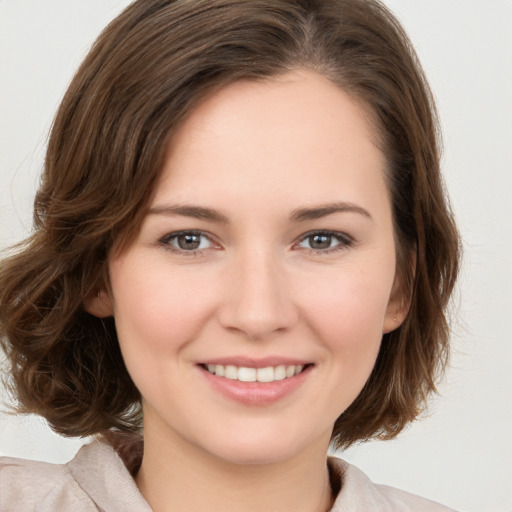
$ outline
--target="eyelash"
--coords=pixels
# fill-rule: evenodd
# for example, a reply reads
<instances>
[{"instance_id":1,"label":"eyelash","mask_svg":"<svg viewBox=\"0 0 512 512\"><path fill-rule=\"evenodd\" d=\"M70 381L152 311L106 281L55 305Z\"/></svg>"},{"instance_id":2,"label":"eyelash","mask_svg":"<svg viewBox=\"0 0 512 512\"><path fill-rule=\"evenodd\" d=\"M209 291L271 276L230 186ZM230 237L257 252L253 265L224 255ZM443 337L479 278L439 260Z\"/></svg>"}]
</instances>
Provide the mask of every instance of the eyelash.
<instances>
[{"instance_id":1,"label":"eyelash","mask_svg":"<svg viewBox=\"0 0 512 512\"><path fill-rule=\"evenodd\" d=\"M205 237L213 246L215 243L212 236L202 231L190 230L182 230L184 231L173 232L166 235L160 239L158 243L165 248L165 249L181 256L188 257L200 256L204 253L204 249L187 250L178 248L172 245L172 241L177 239L181 236L190 236Z\"/></svg>"},{"instance_id":2,"label":"eyelash","mask_svg":"<svg viewBox=\"0 0 512 512\"><path fill-rule=\"evenodd\" d=\"M330 254L337 251L344 250L350 247L354 244L354 240L346 234L334 231L322 230L317 231L312 231L305 234L295 243L293 247L300 247L300 244L316 236L322 236L331 238L330 243L334 239L340 243L332 247L328 247L324 249L318 249L303 247L307 252L317 255ZM160 239L158 243L166 249L178 255L186 257L201 256L205 250L211 248L188 250L175 247L171 242L176 240L181 236L188 236L205 237L213 246L215 243L212 236L202 231L188 230L182 231L169 233Z\"/></svg>"},{"instance_id":3,"label":"eyelash","mask_svg":"<svg viewBox=\"0 0 512 512\"><path fill-rule=\"evenodd\" d=\"M340 242L333 247L329 247L325 249L304 248L309 252L315 254L330 254L339 251L344 250L350 247L354 244L354 240L346 234L334 231L324 230L319 230L306 233L300 238L299 242L294 245L296 246L303 242L316 236L323 236L328 237L332 240L333 239Z\"/></svg>"}]
</instances>

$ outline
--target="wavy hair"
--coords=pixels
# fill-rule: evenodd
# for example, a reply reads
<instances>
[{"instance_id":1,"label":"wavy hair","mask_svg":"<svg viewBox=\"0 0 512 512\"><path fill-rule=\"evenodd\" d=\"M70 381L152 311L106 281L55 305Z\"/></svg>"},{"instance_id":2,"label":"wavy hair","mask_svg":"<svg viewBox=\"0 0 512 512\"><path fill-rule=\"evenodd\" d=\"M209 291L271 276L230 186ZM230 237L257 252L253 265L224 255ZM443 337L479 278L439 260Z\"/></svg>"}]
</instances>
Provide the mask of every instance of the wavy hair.
<instances>
[{"instance_id":1,"label":"wavy hair","mask_svg":"<svg viewBox=\"0 0 512 512\"><path fill-rule=\"evenodd\" d=\"M0 341L10 363L10 381L21 411L37 413L46 418L54 430L67 436L83 436L110 431L137 432L141 427L140 395L123 364L113 318L99 319L84 311L84 300L108 285L107 258L113 246L127 246L138 231L160 172L165 149L176 128L200 100L222 87L237 80L262 80L302 67L322 74L363 105L372 122L377 141L387 160L387 180L391 196L397 253L397 271L409 313L399 329L384 335L375 367L359 397L336 421L332 440L339 448L374 437L394 438L422 410L446 364L449 350L446 310L457 275L459 263L459 240L440 174L439 129L433 97L409 39L395 17L378 0L136 0L110 24L98 38L70 84L53 123L41 183L35 199L33 234L0 264Z\"/></svg>"}]
</instances>

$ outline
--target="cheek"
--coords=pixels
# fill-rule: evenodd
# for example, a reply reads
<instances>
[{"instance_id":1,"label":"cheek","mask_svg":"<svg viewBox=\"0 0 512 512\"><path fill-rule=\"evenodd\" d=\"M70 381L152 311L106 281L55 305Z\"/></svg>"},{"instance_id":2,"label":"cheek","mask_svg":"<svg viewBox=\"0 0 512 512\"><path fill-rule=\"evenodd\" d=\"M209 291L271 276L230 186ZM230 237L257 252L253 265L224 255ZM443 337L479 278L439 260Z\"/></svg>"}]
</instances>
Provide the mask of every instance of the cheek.
<instances>
[{"instance_id":1,"label":"cheek","mask_svg":"<svg viewBox=\"0 0 512 512\"><path fill-rule=\"evenodd\" d=\"M137 353L146 359L153 357L156 361L161 354L167 351L176 351L194 337L212 308L212 293L210 289L202 287L198 278L191 273L170 272L169 267L163 268L159 265L132 265L127 261L119 261L111 270L112 287L115 291L114 302L114 315L121 348L126 359Z\"/></svg>"},{"instance_id":2,"label":"cheek","mask_svg":"<svg viewBox=\"0 0 512 512\"><path fill-rule=\"evenodd\" d=\"M330 280L318 280L315 287L309 287L309 293L304 293L303 312L311 328L317 333L317 337L333 352L345 354L347 363L370 357L376 357L382 336L390 291L392 284L387 276L378 275L362 272L345 272L333 273Z\"/></svg>"}]
</instances>

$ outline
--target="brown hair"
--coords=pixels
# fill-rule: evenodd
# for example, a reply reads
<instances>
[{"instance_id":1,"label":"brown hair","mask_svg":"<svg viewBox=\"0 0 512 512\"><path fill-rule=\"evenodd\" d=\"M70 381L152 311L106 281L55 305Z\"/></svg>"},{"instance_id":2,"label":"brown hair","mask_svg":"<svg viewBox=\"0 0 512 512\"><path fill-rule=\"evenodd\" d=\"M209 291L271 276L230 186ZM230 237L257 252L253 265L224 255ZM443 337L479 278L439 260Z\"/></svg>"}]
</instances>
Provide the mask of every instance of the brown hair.
<instances>
[{"instance_id":1,"label":"brown hair","mask_svg":"<svg viewBox=\"0 0 512 512\"><path fill-rule=\"evenodd\" d=\"M35 199L35 231L0 268L0 339L11 365L11 382L22 410L43 415L57 432L67 435L88 435L109 430L136 431L141 427L140 396L125 368L119 348L113 318L99 319L84 311L84 299L108 285L107 257L114 244L128 245L138 231L160 171L163 154L173 131L201 99L220 87L240 79L261 80L303 66L324 75L365 106L373 122L379 144L387 158L389 188L392 199L397 251L397 271L410 312L400 328L384 336L375 368L357 400L337 419L332 440L340 447L376 436L393 437L419 414L448 358L448 329L445 312L458 270L459 252L458 235L444 194L439 167L438 125L432 96L409 40L398 22L380 2L371 0L137 0L104 30L77 72L61 104L51 132L41 187Z\"/></svg>"}]
</instances>

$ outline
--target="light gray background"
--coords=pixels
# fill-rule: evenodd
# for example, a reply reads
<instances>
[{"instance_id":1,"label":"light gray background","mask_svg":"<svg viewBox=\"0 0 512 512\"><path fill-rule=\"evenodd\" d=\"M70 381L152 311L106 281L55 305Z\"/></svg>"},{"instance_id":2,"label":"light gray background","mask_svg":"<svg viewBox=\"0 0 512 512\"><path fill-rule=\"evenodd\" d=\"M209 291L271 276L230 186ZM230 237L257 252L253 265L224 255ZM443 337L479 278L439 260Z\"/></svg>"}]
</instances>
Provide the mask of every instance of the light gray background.
<instances>
[{"instance_id":1,"label":"light gray background","mask_svg":"<svg viewBox=\"0 0 512 512\"><path fill-rule=\"evenodd\" d=\"M417 49L437 98L445 134L444 171L465 244L465 259L455 305L458 319L454 322L454 357L439 398L433 401L429 416L415 424L396 441L372 443L350 449L344 456L361 467L373 480L406 489L468 512L512 512L512 400L512 320L512 32L512 0L386 0L405 25ZM49 126L60 99L74 71L99 31L129 2L125 0L0 0L0 249L28 235L31 225L31 205L42 163ZM65 440L52 434L39 419L10 417L0 413L0 454L63 462L71 458L82 441Z\"/></svg>"}]
</instances>

